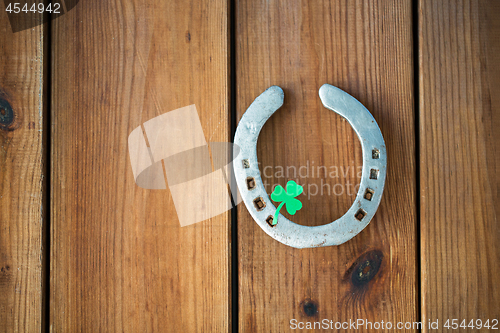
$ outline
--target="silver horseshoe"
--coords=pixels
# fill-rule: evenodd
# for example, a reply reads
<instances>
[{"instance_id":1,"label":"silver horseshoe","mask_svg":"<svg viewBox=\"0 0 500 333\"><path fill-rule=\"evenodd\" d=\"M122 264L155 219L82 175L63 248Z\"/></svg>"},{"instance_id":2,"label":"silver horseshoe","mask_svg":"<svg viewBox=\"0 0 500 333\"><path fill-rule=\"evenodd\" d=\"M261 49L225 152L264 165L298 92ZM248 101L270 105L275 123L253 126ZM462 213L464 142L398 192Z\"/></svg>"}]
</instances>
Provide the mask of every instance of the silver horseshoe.
<instances>
[{"instance_id":1,"label":"silver horseshoe","mask_svg":"<svg viewBox=\"0 0 500 333\"><path fill-rule=\"evenodd\" d=\"M369 223L376 212L382 197L386 176L387 159L385 143L381 132L375 120L371 114L362 104L349 94L338 88L325 83L319 90L319 95L324 107L344 117L354 129L361 143L363 158L362 176L358 193L353 204L343 216L329 224L313 227L296 224L288 219L280 213L277 224L273 226L268 222L274 216L276 209L265 190L259 170L257 158L257 144L258 136L265 122L283 105L284 97L283 90L277 86L270 87L255 99L241 118L236 131L234 140L235 146L234 173L240 194L248 210L253 218L266 233L276 240L286 245L297 248L306 248L339 245L349 240L362 231Z\"/></svg>"}]
</instances>

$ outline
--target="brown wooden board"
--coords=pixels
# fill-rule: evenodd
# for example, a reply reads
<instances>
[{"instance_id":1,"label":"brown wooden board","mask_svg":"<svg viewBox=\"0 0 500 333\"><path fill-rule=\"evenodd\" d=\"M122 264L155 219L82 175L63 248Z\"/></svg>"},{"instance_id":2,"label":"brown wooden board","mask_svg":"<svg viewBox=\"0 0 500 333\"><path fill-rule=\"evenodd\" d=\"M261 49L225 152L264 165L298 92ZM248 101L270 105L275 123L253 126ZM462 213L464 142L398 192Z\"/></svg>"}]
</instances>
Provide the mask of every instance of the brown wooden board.
<instances>
[{"instance_id":1,"label":"brown wooden board","mask_svg":"<svg viewBox=\"0 0 500 333\"><path fill-rule=\"evenodd\" d=\"M46 193L45 189L46 169L46 124L47 106L46 85L44 73L47 68L46 54L48 30L43 26L37 26L31 29L13 33L4 7L0 4L0 85L0 332L34 332L41 331L43 317L45 254L43 245L44 240Z\"/></svg>"},{"instance_id":2,"label":"brown wooden board","mask_svg":"<svg viewBox=\"0 0 500 333\"><path fill-rule=\"evenodd\" d=\"M52 197L51 310L50 314L51 328L56 332L87 332L110 331L143 332L157 331L182 332L223 332L228 330L230 320L229 287L229 212L204 222L180 228L170 190L144 190L135 184L129 159L127 139L132 130L154 117L195 103L207 141L229 141L228 42L228 1L107 1L89 0L80 2L72 11L53 22L52 41L52 166L51 189Z\"/></svg>"},{"instance_id":3,"label":"brown wooden board","mask_svg":"<svg viewBox=\"0 0 500 333\"><path fill-rule=\"evenodd\" d=\"M342 216L353 203L355 190L348 191L349 186L358 183L357 168L362 162L359 141L348 123L322 106L318 94L321 85L327 83L337 86L355 97L369 109L379 124L387 145L388 171L385 192L379 210L369 226L352 240L340 246L300 250L282 245L265 234L253 220L242 204L238 210L239 290L239 325L241 332L284 332L290 330L290 321L311 322L324 320L343 322L359 319L397 323L418 320L417 264L415 126L413 73L412 17L411 1L259 1L238 0L236 4L237 108L238 120L255 98L272 84L284 88L285 104L264 126L258 142L258 156L263 180L269 182L268 193L272 192L272 185L283 185L291 178L306 188L301 198L304 206L294 217L284 214L297 223L310 226L328 223ZM302 168L302 174L286 173L286 167ZM328 173L316 168L313 176L313 166L326 166ZM335 174L335 169L348 171L346 176ZM371 329L359 328L360 333ZM319 190L315 196L315 184Z\"/></svg>"},{"instance_id":4,"label":"brown wooden board","mask_svg":"<svg viewBox=\"0 0 500 333\"><path fill-rule=\"evenodd\" d=\"M420 168L422 261L422 320L439 320L441 326L448 320L456 319L459 326L465 318L467 326L470 321L500 319L500 288L498 284L500 252L500 206L497 202L500 198L500 151L498 147L500 140L500 23L500 3L496 1L433 1L421 0L419 4L420 130ZM468 327L460 331L490 331L484 328L479 330Z\"/></svg>"}]
</instances>

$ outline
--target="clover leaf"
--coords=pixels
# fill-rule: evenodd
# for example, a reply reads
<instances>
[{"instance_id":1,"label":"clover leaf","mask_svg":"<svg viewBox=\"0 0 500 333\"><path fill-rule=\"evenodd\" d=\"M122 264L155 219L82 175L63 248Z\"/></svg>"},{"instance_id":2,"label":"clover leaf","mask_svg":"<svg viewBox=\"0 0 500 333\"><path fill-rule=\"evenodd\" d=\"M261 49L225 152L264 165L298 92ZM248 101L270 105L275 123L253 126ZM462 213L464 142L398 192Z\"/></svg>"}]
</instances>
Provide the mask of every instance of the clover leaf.
<instances>
[{"instance_id":1,"label":"clover leaf","mask_svg":"<svg viewBox=\"0 0 500 333\"><path fill-rule=\"evenodd\" d=\"M294 181L290 179L286 186L286 190L280 185L276 186L272 194L271 195L271 199L276 202L281 202L276 211L273 220L272 225L276 225L280 209L285 205L286 209L289 214L293 215L302 208L302 203L298 199L294 198L298 196L303 193L303 187L299 185Z\"/></svg>"}]
</instances>

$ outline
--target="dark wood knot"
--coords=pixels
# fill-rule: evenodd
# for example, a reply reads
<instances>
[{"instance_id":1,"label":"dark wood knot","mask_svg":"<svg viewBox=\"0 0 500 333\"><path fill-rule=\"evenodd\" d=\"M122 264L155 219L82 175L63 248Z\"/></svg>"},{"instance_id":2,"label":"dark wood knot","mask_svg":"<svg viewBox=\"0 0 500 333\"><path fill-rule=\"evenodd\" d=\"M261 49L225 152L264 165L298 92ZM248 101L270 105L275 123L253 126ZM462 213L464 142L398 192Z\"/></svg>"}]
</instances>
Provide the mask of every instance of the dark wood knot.
<instances>
[{"instance_id":1,"label":"dark wood knot","mask_svg":"<svg viewBox=\"0 0 500 333\"><path fill-rule=\"evenodd\" d=\"M15 129L14 126L16 122L16 116L9 102L6 100L0 97L0 128L1 130L10 131Z\"/></svg>"},{"instance_id":2,"label":"dark wood knot","mask_svg":"<svg viewBox=\"0 0 500 333\"><path fill-rule=\"evenodd\" d=\"M302 314L308 317L313 317L317 315L318 313L318 305L316 301L309 299L305 299L305 300L301 302L300 307Z\"/></svg>"},{"instance_id":3,"label":"dark wood knot","mask_svg":"<svg viewBox=\"0 0 500 333\"><path fill-rule=\"evenodd\" d=\"M351 280L352 284L356 287L363 287L367 285L376 275L379 271L382 263L383 257L383 253L379 250L372 250L361 255L346 272L346 276Z\"/></svg>"}]
</instances>

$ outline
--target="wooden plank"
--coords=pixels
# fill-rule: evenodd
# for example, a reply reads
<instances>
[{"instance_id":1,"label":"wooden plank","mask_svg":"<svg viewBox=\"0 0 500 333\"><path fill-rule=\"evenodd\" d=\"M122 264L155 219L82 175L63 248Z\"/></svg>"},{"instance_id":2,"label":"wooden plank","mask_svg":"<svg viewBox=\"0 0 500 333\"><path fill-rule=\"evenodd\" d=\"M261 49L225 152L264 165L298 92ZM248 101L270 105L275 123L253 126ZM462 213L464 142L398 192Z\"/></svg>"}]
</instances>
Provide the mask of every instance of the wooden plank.
<instances>
[{"instance_id":1,"label":"wooden plank","mask_svg":"<svg viewBox=\"0 0 500 333\"><path fill-rule=\"evenodd\" d=\"M238 209L239 288L239 326L242 332L284 332L289 330L291 318L301 322L312 322L325 319L341 322L362 318L380 322L414 321L418 320L416 238L416 185L414 120L412 28L412 10L410 1L294 1L252 1L238 0L237 5L237 112L239 117L259 94L272 85L281 86L285 92L285 105L263 126L258 145L258 155L262 177L270 184L285 185L289 179L295 179L305 187L304 206L291 220L306 225L326 224L343 215L352 204L355 191L348 192L349 186L358 182L357 167L362 163L359 143L349 124L333 113L323 108L318 96L319 87L325 83L333 84L353 95L370 110L379 124L387 144L388 172L385 192L380 208L371 224L351 241L336 247L299 250L282 245L265 234L252 219L244 205ZM302 175L286 174L286 167L302 168ZM312 165L327 167L328 175L317 168L313 175ZM330 195L326 186L315 195L315 185L320 189L325 183L330 185ZM349 171L346 176L335 174L335 167L339 173ZM354 331L371 331L361 327Z\"/></svg>"},{"instance_id":2,"label":"wooden plank","mask_svg":"<svg viewBox=\"0 0 500 333\"><path fill-rule=\"evenodd\" d=\"M46 119L46 85L44 81L45 59L47 29L43 25L15 33L12 32L7 14L3 9L0 13L0 332L38 332L42 331L43 315L42 311L43 296L42 287L43 281L44 257L42 248L45 211L44 184L46 155L44 123Z\"/></svg>"},{"instance_id":3,"label":"wooden plank","mask_svg":"<svg viewBox=\"0 0 500 333\"><path fill-rule=\"evenodd\" d=\"M463 320L480 319L484 322L493 318L500 319L500 289L496 282L500 272L498 262L500 258L500 206L497 202L500 198L500 151L498 147L500 119L500 97L498 92L500 88L500 5L499 1L433 1L423 0L419 2L420 129L422 272L422 320L439 320L442 326L447 319L458 319L460 324Z\"/></svg>"},{"instance_id":4,"label":"wooden plank","mask_svg":"<svg viewBox=\"0 0 500 333\"><path fill-rule=\"evenodd\" d=\"M227 1L160 1L124 0L112 2L91 0L80 2L72 11L55 21L53 31L52 160L52 180L51 327L56 332L138 331L215 332L227 331L229 326L229 212L208 221L180 228L170 190L145 190L136 186L129 159L127 141L130 132L148 120L169 111L192 104L196 105L207 141L229 141Z\"/></svg>"}]
</instances>

